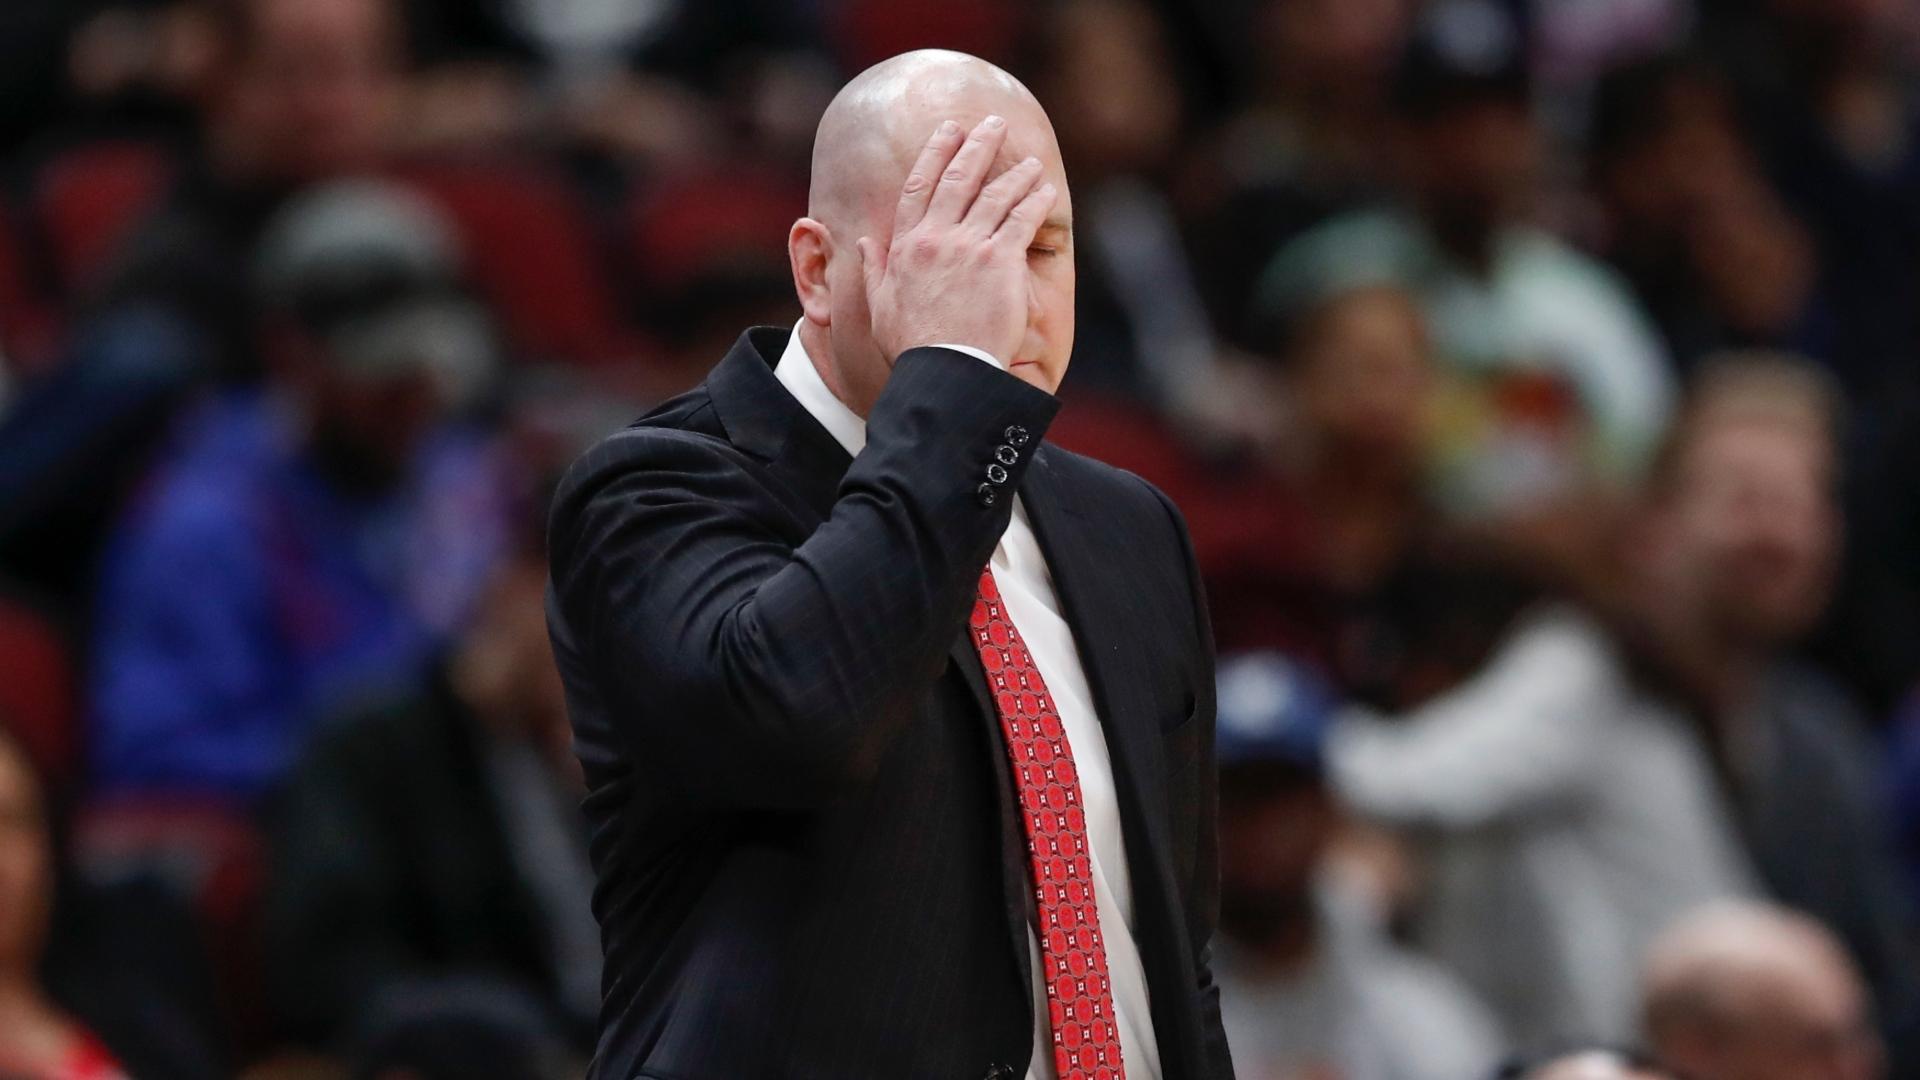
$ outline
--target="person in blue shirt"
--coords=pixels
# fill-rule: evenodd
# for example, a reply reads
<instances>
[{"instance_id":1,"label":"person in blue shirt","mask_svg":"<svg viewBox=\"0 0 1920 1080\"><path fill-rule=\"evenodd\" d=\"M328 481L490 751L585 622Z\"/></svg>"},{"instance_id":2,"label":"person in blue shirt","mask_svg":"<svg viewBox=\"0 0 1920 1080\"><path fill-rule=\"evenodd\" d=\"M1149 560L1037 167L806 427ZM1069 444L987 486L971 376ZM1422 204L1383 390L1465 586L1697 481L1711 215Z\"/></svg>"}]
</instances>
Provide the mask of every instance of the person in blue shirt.
<instances>
[{"instance_id":1,"label":"person in blue shirt","mask_svg":"<svg viewBox=\"0 0 1920 1080\"><path fill-rule=\"evenodd\" d=\"M418 677L447 633L464 616L503 545L505 512L499 453L485 440L449 419L486 381L492 360L486 323L458 288L458 261L448 228L428 208L387 187L358 181L316 190L290 207L261 243L255 284L266 316L259 337L272 374L263 387L227 392L185 417L161 463L129 507L107 549L98 602L90 693L95 794L181 794L249 804L274 783L295 756L315 716Z\"/></svg>"}]
</instances>

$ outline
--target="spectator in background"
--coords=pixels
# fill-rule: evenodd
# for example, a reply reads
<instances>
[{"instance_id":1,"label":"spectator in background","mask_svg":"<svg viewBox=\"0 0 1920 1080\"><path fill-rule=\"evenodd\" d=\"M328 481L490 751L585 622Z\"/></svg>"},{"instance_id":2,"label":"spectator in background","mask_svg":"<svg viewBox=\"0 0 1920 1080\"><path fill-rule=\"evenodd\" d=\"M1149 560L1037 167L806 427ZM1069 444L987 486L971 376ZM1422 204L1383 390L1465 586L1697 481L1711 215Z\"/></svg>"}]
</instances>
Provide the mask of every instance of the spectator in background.
<instances>
[{"instance_id":1,"label":"spectator in background","mask_svg":"<svg viewBox=\"0 0 1920 1080\"><path fill-rule=\"evenodd\" d=\"M1048 10L1041 18L1042 55L1034 65L1035 92L1047 103L1078 192L1075 227L1079 277L1072 391L1093 390L1141 399L1176 417L1188 418L1220 391L1215 364L1218 345L1167 189L1178 162L1186 108L1160 17L1141 0L1075 0Z\"/></svg>"},{"instance_id":2,"label":"spectator in background","mask_svg":"<svg viewBox=\"0 0 1920 1080\"><path fill-rule=\"evenodd\" d=\"M1830 335L1817 354L1845 387L1851 408L1845 463L1850 534L1845 577L1819 649L1823 660L1865 695L1877 713L1889 712L1909 690L1920 667L1920 560L1912 556L1920 531L1920 392L1920 320L1915 314L1920 284L1920 96L1916 96L1913 11L1899 0L1770 0L1765 5L1739 4L1702 27L1735 77L1761 153L1786 202L1807 225L1819 261L1819 290L1829 305Z\"/></svg>"},{"instance_id":3,"label":"spectator in background","mask_svg":"<svg viewBox=\"0 0 1920 1080\"><path fill-rule=\"evenodd\" d=\"M0 453L26 466L0 488L0 553L19 575L77 605L85 604L98 545L132 482L148 466L155 445L194 392L212 381L251 382L261 375L261 357L252 335L255 313L244 288L252 252L268 222L289 196L307 185L361 171L381 161L402 82L401 40L393 0L205 0L211 29L195 101L203 113L197 144L186 149L170 190L97 282L79 283L75 305L85 316L61 368L25 392L0 432Z\"/></svg>"},{"instance_id":4,"label":"spectator in background","mask_svg":"<svg viewBox=\"0 0 1920 1080\"><path fill-rule=\"evenodd\" d=\"M198 329L215 351L206 360L207 373L230 377L259 374L249 305L235 300L234 283L246 280L252 252L280 207L307 186L364 172L384 161L401 92L404 67L402 26L392 0L210 0L212 57L203 70L201 132L161 210L142 227L101 289L101 304L109 310L155 304Z\"/></svg>"},{"instance_id":5,"label":"spectator in background","mask_svg":"<svg viewBox=\"0 0 1920 1080\"><path fill-rule=\"evenodd\" d=\"M9 739L0 735L0 1075L21 1080L125 1080L127 1074L99 1038L49 1000L40 983L40 965L52 910L54 871L48 825L38 787L25 758Z\"/></svg>"},{"instance_id":6,"label":"spectator in background","mask_svg":"<svg viewBox=\"0 0 1920 1080\"><path fill-rule=\"evenodd\" d=\"M1913 359L1920 335L1913 311L1920 282L1920 103L1915 97L1912 12L1901 0L1769 0L1709 22L1705 29L1736 76L1766 164L1789 205L1807 223L1819 261L1822 294L1831 302L1831 340L1823 355L1869 423L1884 418L1883 405L1911 402L1920 388Z\"/></svg>"},{"instance_id":7,"label":"spectator in background","mask_svg":"<svg viewBox=\"0 0 1920 1080\"><path fill-rule=\"evenodd\" d=\"M1873 1080L1883 1074L1883 1054L1871 1020L1870 998L1840 942L1817 921L1787 910L1759 904L1719 904L1691 913L1660 935L1647 956L1643 979L1645 1028L1656 1057L1689 1080Z\"/></svg>"},{"instance_id":8,"label":"spectator in background","mask_svg":"<svg viewBox=\"0 0 1920 1080\"><path fill-rule=\"evenodd\" d=\"M1423 11L1395 77L1395 151L1405 204L1336 219L1295 240L1272 261L1259 286L1255 318L1268 325L1287 323L1301 302L1338 286L1390 281L1413 290L1426 310L1440 361L1440 421L1431 455L1440 507L1455 519L1503 523L1489 538L1521 550L1530 543L1547 551L1548 538L1520 527L1528 517L1586 520L1587 493L1631 482L1653 448L1670 407L1671 385L1656 335L1613 275L1526 221L1539 189L1543 135L1530 113L1525 43L1513 17L1495 0L1440 0Z\"/></svg>"},{"instance_id":9,"label":"spectator in background","mask_svg":"<svg viewBox=\"0 0 1920 1080\"><path fill-rule=\"evenodd\" d=\"M1337 1075L1345 1080L1448 1080L1483 1075L1498 1061L1502 1047L1490 1016L1455 980L1431 963L1402 949L1387 937L1381 917L1352 884L1329 872L1327 852L1341 830L1341 816L1322 776L1322 741L1331 701L1326 688L1302 668L1274 654L1245 654L1220 665L1217 749L1221 763L1222 928L1214 958L1223 1018L1238 1075L1246 1080L1300 1080Z\"/></svg>"},{"instance_id":10,"label":"spectator in background","mask_svg":"<svg viewBox=\"0 0 1920 1080\"><path fill-rule=\"evenodd\" d=\"M544 622L545 560L540 528L546 499L527 500L524 536L450 653L419 692L329 726L316 739L275 801L271 867L266 904L267 973L292 1036L323 1047L352 1031L382 994L488 981L512 987L588 1045L599 1004L600 939L589 908L592 880L577 803L584 793Z\"/></svg>"},{"instance_id":11,"label":"spectator in background","mask_svg":"<svg viewBox=\"0 0 1920 1080\"><path fill-rule=\"evenodd\" d=\"M1431 516L1423 492L1421 451L1432 400L1433 364L1424 316L1410 295L1389 285L1337 291L1307 308L1287 331L1278 363L1263 375L1269 422L1258 434L1275 483L1265 498L1231 500L1216 515L1191 504L1187 509L1213 602L1216 637L1225 646L1276 648L1313 661L1349 691L1375 688L1387 675L1373 668L1365 643L1390 585L1418 558Z\"/></svg>"},{"instance_id":12,"label":"spectator in background","mask_svg":"<svg viewBox=\"0 0 1920 1080\"><path fill-rule=\"evenodd\" d=\"M490 375L492 345L486 321L457 288L457 259L446 224L419 202L379 184L349 184L317 191L290 206L263 243L256 276L268 315L259 340L275 376L263 390L235 390L188 417L146 492L128 509L105 564L96 621L91 689L96 783L100 793L173 793L247 802L273 783L290 763L316 718L369 688L417 679L431 651L465 616L500 547L500 507L495 465L486 448L445 421L451 404L475 397Z\"/></svg>"},{"instance_id":13,"label":"spectator in background","mask_svg":"<svg viewBox=\"0 0 1920 1080\"><path fill-rule=\"evenodd\" d=\"M1355 718L1334 743L1335 776L1356 806L1389 821L1436 828L1442 835L1428 929L1437 951L1469 977L1525 1036L1629 1035L1633 977L1625 965L1668 920L1695 903L1760 887L1832 925L1860 960L1883 1004L1898 1022L1908 1002L1911 968L1900 939L1901 898L1855 715L1826 682L1787 661L1785 649L1817 616L1825 598L1838 524L1831 491L1833 401L1813 369L1777 358L1751 357L1705 368L1655 471L1621 555L1623 598L1604 622L1569 608L1545 609L1531 616L1485 672L1393 725Z\"/></svg>"},{"instance_id":14,"label":"spectator in background","mask_svg":"<svg viewBox=\"0 0 1920 1080\"><path fill-rule=\"evenodd\" d=\"M1849 947L1891 1021L1909 1023L1915 963L1902 931L1910 906L1894 858L1887 809L1880 797L1865 718L1825 674L1794 659L1790 649L1816 624L1829 598L1841 527L1835 489L1840 394L1823 372L1801 361L1775 356L1732 356L1703 367L1654 475L1645 513L1630 552L1641 584L1635 607L1649 672L1690 705L1727 785L1748 849L1766 887L1776 899L1820 918Z\"/></svg>"},{"instance_id":15,"label":"spectator in background","mask_svg":"<svg viewBox=\"0 0 1920 1080\"><path fill-rule=\"evenodd\" d=\"M1200 140L1194 169L1182 179L1195 206L1197 266L1220 329L1241 348L1263 344L1247 333L1252 286L1280 246L1328 215L1354 208L1360 200L1381 194L1389 175L1388 90L1414 5L1407 0L1251 0L1244 27L1226 47L1241 56L1251 100Z\"/></svg>"},{"instance_id":16,"label":"spectator in background","mask_svg":"<svg viewBox=\"0 0 1920 1080\"><path fill-rule=\"evenodd\" d=\"M1423 450L1433 402L1433 362L1423 314L1409 293L1389 284L1331 289L1302 306L1284 330L1275 360L1238 368L1235 424L1207 429L1223 445L1193 444L1141 407L1083 399L1055 420L1049 439L1139 474L1175 498L1187 518L1209 597L1216 640L1222 650L1278 650L1312 664L1349 696L1389 710L1418 702L1476 669L1508 621L1536 593L1468 542L1447 539L1425 493Z\"/></svg>"},{"instance_id":17,"label":"spectator in background","mask_svg":"<svg viewBox=\"0 0 1920 1080\"><path fill-rule=\"evenodd\" d=\"M1817 355L1825 349L1824 301L1816 292L1818 269L1808 233L1776 194L1741 126L1730 87L1704 63L1687 57L1667 57L1624 68L1608 76L1599 87L1590 137L1589 164L1605 219L1604 247L1612 264L1622 271L1661 330L1669 352L1683 369L1711 351L1733 347L1794 348Z\"/></svg>"},{"instance_id":18,"label":"spectator in background","mask_svg":"<svg viewBox=\"0 0 1920 1080\"><path fill-rule=\"evenodd\" d=\"M1635 958L1666 922L1701 902L1751 891L1752 879L1732 816L1717 788L1711 759L1682 711L1635 688L1628 661L1600 624L1572 607L1548 606L1524 616L1482 672L1393 721L1356 711L1342 720L1330 743L1330 772L1341 797L1363 816L1404 830L1422 845L1427 879L1415 935L1489 1003L1518 1044L1528 1049L1570 1037L1623 1041L1633 1030Z\"/></svg>"}]
</instances>

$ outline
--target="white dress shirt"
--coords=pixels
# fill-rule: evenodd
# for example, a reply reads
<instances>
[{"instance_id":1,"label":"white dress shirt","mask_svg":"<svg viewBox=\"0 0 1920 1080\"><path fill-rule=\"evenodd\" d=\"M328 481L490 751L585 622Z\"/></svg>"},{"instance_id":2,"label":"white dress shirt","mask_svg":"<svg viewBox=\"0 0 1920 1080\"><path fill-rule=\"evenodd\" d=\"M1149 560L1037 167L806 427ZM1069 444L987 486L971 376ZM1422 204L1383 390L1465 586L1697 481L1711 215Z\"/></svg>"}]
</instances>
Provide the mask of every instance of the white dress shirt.
<instances>
[{"instance_id":1,"label":"white dress shirt","mask_svg":"<svg viewBox=\"0 0 1920 1080\"><path fill-rule=\"evenodd\" d=\"M1145 976L1134 936L1135 914L1108 747L1072 633L1063 616L1049 570L1021 500L1016 493L1011 523L991 556L990 565L1004 605L1032 655L1061 718L1079 778L1086 819L1095 901L1105 944L1111 988L1124 1065L1129 1080L1159 1080L1161 1071ZM796 400L851 454L857 457L866 444L866 422L832 394L805 350L797 325L774 373ZM1040 945L1030 925L1028 942L1035 1011L1033 1055L1026 1080L1055 1080L1053 1042L1040 966ZM1006 366L979 348L943 344L1002 369Z\"/></svg>"}]
</instances>

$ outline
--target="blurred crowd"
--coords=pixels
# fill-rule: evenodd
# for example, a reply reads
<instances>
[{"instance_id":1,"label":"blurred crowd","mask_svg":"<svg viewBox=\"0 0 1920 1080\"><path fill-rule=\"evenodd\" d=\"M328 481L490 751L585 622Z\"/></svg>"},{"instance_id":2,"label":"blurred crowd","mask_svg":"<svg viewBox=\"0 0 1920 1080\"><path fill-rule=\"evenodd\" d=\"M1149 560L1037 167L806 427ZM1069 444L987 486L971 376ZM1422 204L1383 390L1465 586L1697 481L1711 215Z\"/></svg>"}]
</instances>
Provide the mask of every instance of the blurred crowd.
<instances>
[{"instance_id":1,"label":"blurred crowd","mask_svg":"<svg viewBox=\"0 0 1920 1080\"><path fill-rule=\"evenodd\" d=\"M0 1076L26 1079L577 1076L599 994L578 769L543 628L544 510L555 475L587 443L700 378L744 327L796 319L784 235L804 207L812 127L840 81L880 58L927 44L969 50L1022 76L1055 121L1077 205L1078 338L1054 440L1145 475L1183 507L1208 587L1220 662L1222 916L1217 969L1238 1072L1248 1080L1458 1080L1481 1077L1770 1080L1920 1076L1920 247L1920 9L1904 0L8 0L0 10L0 933Z\"/></svg>"}]
</instances>

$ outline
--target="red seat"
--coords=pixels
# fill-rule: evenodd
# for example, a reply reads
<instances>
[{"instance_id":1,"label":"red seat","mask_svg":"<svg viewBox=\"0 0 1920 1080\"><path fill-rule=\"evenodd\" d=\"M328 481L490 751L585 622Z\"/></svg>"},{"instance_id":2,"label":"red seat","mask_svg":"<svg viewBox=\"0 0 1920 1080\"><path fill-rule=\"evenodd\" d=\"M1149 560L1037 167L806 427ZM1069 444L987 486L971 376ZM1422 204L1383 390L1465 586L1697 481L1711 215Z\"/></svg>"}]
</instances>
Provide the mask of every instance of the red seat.
<instances>
[{"instance_id":1,"label":"red seat","mask_svg":"<svg viewBox=\"0 0 1920 1080\"><path fill-rule=\"evenodd\" d=\"M163 151L153 144L125 139L85 145L60 154L37 173L34 195L35 213L50 248L60 286L70 295L92 283L136 227L156 207L172 178L172 167Z\"/></svg>"},{"instance_id":2,"label":"red seat","mask_svg":"<svg viewBox=\"0 0 1920 1080\"><path fill-rule=\"evenodd\" d=\"M431 198L447 212L462 234L469 273L477 289L502 317L507 335L521 353L532 357L590 364L620 358L629 352L628 335L620 324L592 239L586 214L572 191L560 179L527 164L458 161L413 163L399 169L399 178Z\"/></svg>"},{"instance_id":3,"label":"red seat","mask_svg":"<svg viewBox=\"0 0 1920 1080\"><path fill-rule=\"evenodd\" d=\"M806 186L749 166L691 173L637 193L627 212L630 251L641 286L669 293L710 271L742 266L787 266L786 238L791 224L807 212Z\"/></svg>"}]
</instances>

